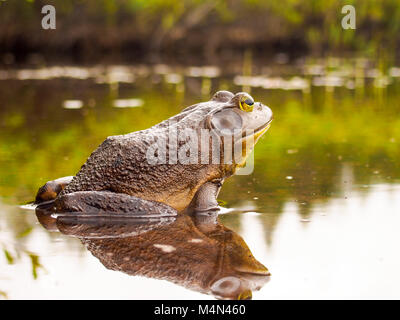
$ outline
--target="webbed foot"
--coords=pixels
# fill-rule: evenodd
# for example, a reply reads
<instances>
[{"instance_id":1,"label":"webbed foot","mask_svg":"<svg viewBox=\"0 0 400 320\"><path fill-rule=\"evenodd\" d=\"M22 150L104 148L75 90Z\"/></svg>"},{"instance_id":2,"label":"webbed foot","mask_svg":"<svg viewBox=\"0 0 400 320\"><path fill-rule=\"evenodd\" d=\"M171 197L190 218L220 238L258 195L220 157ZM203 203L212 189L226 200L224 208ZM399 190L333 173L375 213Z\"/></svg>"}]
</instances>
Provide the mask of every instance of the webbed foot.
<instances>
[{"instance_id":1,"label":"webbed foot","mask_svg":"<svg viewBox=\"0 0 400 320\"><path fill-rule=\"evenodd\" d=\"M72 181L73 177L74 176L66 176L68 177L63 177L55 180L49 181L38 190L35 201L35 204L38 204L52 200L54 200L63 189Z\"/></svg>"},{"instance_id":2,"label":"webbed foot","mask_svg":"<svg viewBox=\"0 0 400 320\"><path fill-rule=\"evenodd\" d=\"M207 182L201 186L195 195L191 202L191 203L185 211L185 213L199 215L203 214L208 215L212 215L219 211L219 206L217 201L217 197L222 186L223 180L216 179L212 181Z\"/></svg>"}]
</instances>

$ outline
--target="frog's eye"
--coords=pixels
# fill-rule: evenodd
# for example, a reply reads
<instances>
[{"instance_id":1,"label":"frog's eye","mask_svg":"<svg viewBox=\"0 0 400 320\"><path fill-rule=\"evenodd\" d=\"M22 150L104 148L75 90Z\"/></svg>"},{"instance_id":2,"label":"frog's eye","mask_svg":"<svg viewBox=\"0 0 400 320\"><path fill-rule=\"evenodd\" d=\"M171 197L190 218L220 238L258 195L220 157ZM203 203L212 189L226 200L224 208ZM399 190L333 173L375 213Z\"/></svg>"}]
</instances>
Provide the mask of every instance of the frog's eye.
<instances>
[{"instance_id":1,"label":"frog's eye","mask_svg":"<svg viewBox=\"0 0 400 320\"><path fill-rule=\"evenodd\" d=\"M240 109L246 112L250 112L253 111L254 100L251 98L247 97L244 101L239 101Z\"/></svg>"}]
</instances>

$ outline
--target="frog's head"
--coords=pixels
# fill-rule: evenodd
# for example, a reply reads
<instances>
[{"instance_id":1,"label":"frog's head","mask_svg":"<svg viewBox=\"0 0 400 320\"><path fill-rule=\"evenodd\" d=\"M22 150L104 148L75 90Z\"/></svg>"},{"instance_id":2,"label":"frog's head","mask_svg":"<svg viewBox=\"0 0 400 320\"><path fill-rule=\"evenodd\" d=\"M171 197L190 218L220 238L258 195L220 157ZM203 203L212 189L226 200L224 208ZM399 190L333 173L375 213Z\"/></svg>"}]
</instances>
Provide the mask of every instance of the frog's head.
<instances>
[{"instance_id":1,"label":"frog's head","mask_svg":"<svg viewBox=\"0 0 400 320\"><path fill-rule=\"evenodd\" d=\"M273 114L270 108L259 102L255 102L253 98L248 93L240 92L234 95L226 91L218 91L211 100L221 103L208 114L205 120L205 126L212 132L214 137L218 136L222 146L221 151L224 157L224 164L233 162L233 170L243 165L247 157L259 139L268 129L273 118Z\"/></svg>"},{"instance_id":2,"label":"frog's head","mask_svg":"<svg viewBox=\"0 0 400 320\"><path fill-rule=\"evenodd\" d=\"M249 138L254 138L254 144L268 129L273 118L273 114L270 108L259 102L255 102L253 98L247 93L241 92L234 95L229 92L223 91L219 91L214 96L212 100L219 100L225 102L221 107L215 109L206 119L207 127L215 132L219 135L223 135L230 132L235 133L235 131L242 134L235 135L235 140L249 140Z\"/></svg>"},{"instance_id":3,"label":"frog's head","mask_svg":"<svg viewBox=\"0 0 400 320\"><path fill-rule=\"evenodd\" d=\"M217 91L210 101L199 103L186 108L179 114L167 120L168 125L175 125L178 131L188 130L196 131L196 138L204 137L208 134L214 138L214 145L219 144L220 151L218 155L223 163L229 162L229 143L236 147L235 151L243 151L235 162L237 165L242 164L258 140L268 129L273 118L273 114L270 108L259 102L256 102L248 93L242 92L235 94L228 91ZM207 146L202 145L199 151L204 153ZM203 144L209 140L202 140ZM160 125L164 126L165 122Z\"/></svg>"}]
</instances>

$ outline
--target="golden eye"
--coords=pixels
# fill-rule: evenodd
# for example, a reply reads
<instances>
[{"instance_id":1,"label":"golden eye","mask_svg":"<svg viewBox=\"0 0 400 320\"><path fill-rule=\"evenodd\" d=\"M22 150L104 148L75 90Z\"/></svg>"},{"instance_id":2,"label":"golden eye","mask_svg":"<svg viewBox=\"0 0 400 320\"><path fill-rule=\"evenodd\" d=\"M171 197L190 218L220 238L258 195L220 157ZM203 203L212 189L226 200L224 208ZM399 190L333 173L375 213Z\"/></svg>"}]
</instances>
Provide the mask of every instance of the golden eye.
<instances>
[{"instance_id":1,"label":"golden eye","mask_svg":"<svg viewBox=\"0 0 400 320\"><path fill-rule=\"evenodd\" d=\"M254 101L250 98L248 98L243 101L239 101L240 109L246 112L250 112L254 110L253 109Z\"/></svg>"}]
</instances>

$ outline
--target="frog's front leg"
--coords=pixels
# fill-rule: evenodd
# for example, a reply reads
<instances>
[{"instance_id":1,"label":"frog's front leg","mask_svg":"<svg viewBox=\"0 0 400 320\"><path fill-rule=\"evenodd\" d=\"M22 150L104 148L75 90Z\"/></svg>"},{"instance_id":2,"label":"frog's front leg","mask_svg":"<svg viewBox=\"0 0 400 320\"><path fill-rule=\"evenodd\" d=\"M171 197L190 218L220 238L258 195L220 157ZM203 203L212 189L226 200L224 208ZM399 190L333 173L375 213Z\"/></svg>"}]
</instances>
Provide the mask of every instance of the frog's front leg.
<instances>
[{"instance_id":1,"label":"frog's front leg","mask_svg":"<svg viewBox=\"0 0 400 320\"><path fill-rule=\"evenodd\" d=\"M222 186L223 180L218 179L211 181L207 182L200 187L196 193L189 206L186 210L186 213L193 214L212 214L219 211L219 206L217 201L217 197Z\"/></svg>"},{"instance_id":2,"label":"frog's front leg","mask_svg":"<svg viewBox=\"0 0 400 320\"><path fill-rule=\"evenodd\" d=\"M131 195L106 191L80 191L66 194L57 197L54 203L53 210L56 213L66 213L88 215L123 216L146 217L152 217L173 216L177 215L177 211L168 205L155 201L147 200Z\"/></svg>"}]
</instances>

